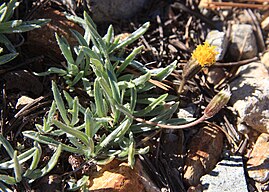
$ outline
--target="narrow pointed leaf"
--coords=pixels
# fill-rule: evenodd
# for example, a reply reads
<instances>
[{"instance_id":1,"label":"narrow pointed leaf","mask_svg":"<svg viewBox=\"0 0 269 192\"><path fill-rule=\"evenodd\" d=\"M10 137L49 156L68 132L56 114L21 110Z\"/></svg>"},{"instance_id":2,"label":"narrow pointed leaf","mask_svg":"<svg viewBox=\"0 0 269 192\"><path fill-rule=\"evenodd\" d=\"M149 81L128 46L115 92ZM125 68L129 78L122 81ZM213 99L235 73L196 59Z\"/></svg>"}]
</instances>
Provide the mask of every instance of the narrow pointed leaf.
<instances>
[{"instance_id":1,"label":"narrow pointed leaf","mask_svg":"<svg viewBox=\"0 0 269 192\"><path fill-rule=\"evenodd\" d=\"M20 54L17 53L11 53L7 54L0 56L0 66L7 63L15 58Z\"/></svg>"},{"instance_id":2,"label":"narrow pointed leaf","mask_svg":"<svg viewBox=\"0 0 269 192\"><path fill-rule=\"evenodd\" d=\"M43 168L42 167L41 174L42 172L41 176L43 176L50 172L55 166L57 163L59 158L62 151L62 145L60 144L57 148L55 152L49 161L47 165Z\"/></svg>"},{"instance_id":3,"label":"narrow pointed leaf","mask_svg":"<svg viewBox=\"0 0 269 192\"><path fill-rule=\"evenodd\" d=\"M14 151L14 150L10 144L4 137L3 135L0 135L0 143L3 145L7 152L11 159L12 157L13 159Z\"/></svg>"},{"instance_id":4,"label":"narrow pointed leaf","mask_svg":"<svg viewBox=\"0 0 269 192\"><path fill-rule=\"evenodd\" d=\"M13 158L14 166L14 170L15 178L16 182L20 182L22 179L22 168L20 164L19 165L19 160L17 155L18 153L15 149Z\"/></svg>"},{"instance_id":5,"label":"narrow pointed leaf","mask_svg":"<svg viewBox=\"0 0 269 192\"><path fill-rule=\"evenodd\" d=\"M0 174L0 180L5 183L11 185L17 184L16 183L16 182L15 178L8 175L6 175ZM1 186L0 188L1 190Z\"/></svg>"},{"instance_id":6,"label":"narrow pointed leaf","mask_svg":"<svg viewBox=\"0 0 269 192\"><path fill-rule=\"evenodd\" d=\"M119 67L116 72L116 75L119 75L130 63L136 56L136 55L140 53L143 48L143 46L142 46L135 48L127 57L124 61Z\"/></svg>"},{"instance_id":7,"label":"narrow pointed leaf","mask_svg":"<svg viewBox=\"0 0 269 192\"><path fill-rule=\"evenodd\" d=\"M84 133L74 129L56 120L51 121L59 128L65 132L70 134L79 139L87 146L89 145L89 138Z\"/></svg>"},{"instance_id":8,"label":"narrow pointed leaf","mask_svg":"<svg viewBox=\"0 0 269 192\"><path fill-rule=\"evenodd\" d=\"M67 114L63 100L61 96L61 94L58 89L56 84L53 80L52 82L52 89L54 97L55 102L59 111L61 116L65 123L69 125L70 123L69 119L67 118Z\"/></svg>"},{"instance_id":9,"label":"narrow pointed leaf","mask_svg":"<svg viewBox=\"0 0 269 192\"><path fill-rule=\"evenodd\" d=\"M72 115L71 126L73 126L79 122L78 113L79 115L79 110L78 97L75 97L73 101L73 106L71 112Z\"/></svg>"},{"instance_id":10,"label":"narrow pointed leaf","mask_svg":"<svg viewBox=\"0 0 269 192\"><path fill-rule=\"evenodd\" d=\"M62 145L62 149L69 152L78 154L82 154L83 152L80 150L76 148L63 144L62 143L55 140L47 136L42 135L37 132L33 131L24 131L23 134L26 137L34 140L38 142L43 144L50 145L57 147L61 144ZM0 167L1 169L1 165Z\"/></svg>"},{"instance_id":11,"label":"narrow pointed leaf","mask_svg":"<svg viewBox=\"0 0 269 192\"><path fill-rule=\"evenodd\" d=\"M108 52L112 53L114 50L122 48L130 44L136 40L145 33L148 29L150 25L150 24L151 23L147 22L144 24L138 29L134 32L128 37L114 48Z\"/></svg>"},{"instance_id":12,"label":"narrow pointed leaf","mask_svg":"<svg viewBox=\"0 0 269 192\"><path fill-rule=\"evenodd\" d=\"M68 62L68 63L73 64L75 63L73 58L70 46L67 43L66 45L66 41L63 37L59 37L57 33L55 33L55 36L58 44L62 52L62 53Z\"/></svg>"},{"instance_id":13,"label":"narrow pointed leaf","mask_svg":"<svg viewBox=\"0 0 269 192\"><path fill-rule=\"evenodd\" d=\"M30 159L33 155L35 150L35 148L32 148L27 151L21 154L17 157L18 159L19 164L21 164L25 162ZM7 161L0 164L0 169L9 169L14 168L14 161L12 160L8 161Z\"/></svg>"}]
</instances>

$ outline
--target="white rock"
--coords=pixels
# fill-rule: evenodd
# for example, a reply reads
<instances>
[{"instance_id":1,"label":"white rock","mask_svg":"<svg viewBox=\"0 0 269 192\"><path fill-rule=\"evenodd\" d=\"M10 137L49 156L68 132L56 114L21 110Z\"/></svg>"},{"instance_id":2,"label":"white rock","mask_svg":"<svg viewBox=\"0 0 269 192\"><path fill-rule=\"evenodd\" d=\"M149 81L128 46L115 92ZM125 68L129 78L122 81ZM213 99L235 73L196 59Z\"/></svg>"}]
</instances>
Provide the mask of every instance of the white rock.
<instances>
[{"instance_id":1,"label":"white rock","mask_svg":"<svg viewBox=\"0 0 269 192\"><path fill-rule=\"evenodd\" d=\"M35 100L31 98L26 96L21 96L18 100L16 106L15 107L16 109L20 109L26 105L33 102Z\"/></svg>"},{"instance_id":2,"label":"white rock","mask_svg":"<svg viewBox=\"0 0 269 192\"><path fill-rule=\"evenodd\" d=\"M180 108L177 114L178 118L193 118L193 114L195 113L195 108L193 106L189 106L186 108Z\"/></svg>"},{"instance_id":3,"label":"white rock","mask_svg":"<svg viewBox=\"0 0 269 192\"><path fill-rule=\"evenodd\" d=\"M213 30L209 32L206 38L206 41L210 44L217 47L216 48L216 49L219 53L216 57L216 61L222 60L226 52L228 43L228 39L226 38L226 34L217 30Z\"/></svg>"},{"instance_id":4,"label":"white rock","mask_svg":"<svg viewBox=\"0 0 269 192\"><path fill-rule=\"evenodd\" d=\"M230 101L235 109L238 113L240 119L237 121L244 123L260 132L269 133L269 112L268 108L269 104L269 75L267 70L263 64L258 62L254 62L246 66L243 66L239 75L239 77L234 80L231 84L232 95Z\"/></svg>"},{"instance_id":5,"label":"white rock","mask_svg":"<svg viewBox=\"0 0 269 192\"><path fill-rule=\"evenodd\" d=\"M233 156L219 162L213 170L212 172L206 175L201 178L201 182L203 187L203 191L210 192L222 191L229 192L248 192L244 171L242 157L238 156Z\"/></svg>"},{"instance_id":6,"label":"white rock","mask_svg":"<svg viewBox=\"0 0 269 192\"><path fill-rule=\"evenodd\" d=\"M257 50L257 45L254 33L253 32L252 26L248 24L235 24L232 26L231 39L231 44L229 48L229 54L236 60L239 58L240 52L243 46L244 46L244 50L243 48L241 59L247 59L252 58L256 56L258 51Z\"/></svg>"}]
</instances>

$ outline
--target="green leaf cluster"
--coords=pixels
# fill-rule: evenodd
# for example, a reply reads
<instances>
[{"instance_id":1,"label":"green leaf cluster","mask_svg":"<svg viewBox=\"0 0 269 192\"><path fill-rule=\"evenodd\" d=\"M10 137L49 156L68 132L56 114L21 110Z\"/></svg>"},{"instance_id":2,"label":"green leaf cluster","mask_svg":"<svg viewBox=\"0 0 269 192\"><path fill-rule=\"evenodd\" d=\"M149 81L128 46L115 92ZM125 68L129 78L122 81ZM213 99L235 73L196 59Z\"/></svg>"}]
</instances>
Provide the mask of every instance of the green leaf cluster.
<instances>
[{"instance_id":1,"label":"green leaf cluster","mask_svg":"<svg viewBox=\"0 0 269 192\"><path fill-rule=\"evenodd\" d=\"M4 191L11 191L7 185L14 185L20 182L23 178L30 183L39 178L45 175L52 170L57 163L58 159L60 156L62 150L62 146L63 145L59 144L55 152L47 164L42 168L38 168L42 153L41 147L38 142L34 142L34 146L26 151L20 151L14 150L8 141L0 134L0 145L5 149L9 156L10 160L5 160L0 162L0 189ZM23 168L24 163L30 160L31 159L30 165L27 169ZM8 174L7 170L13 169L13 175Z\"/></svg>"},{"instance_id":2,"label":"green leaf cluster","mask_svg":"<svg viewBox=\"0 0 269 192\"><path fill-rule=\"evenodd\" d=\"M61 91L54 81L52 81L52 89L54 100L49 111L47 116L43 120L43 125L36 124L37 131L24 131L23 135L40 143L57 147L61 145L62 150L84 156L86 161L90 160L100 164L105 164L111 161L115 158L124 160L126 159L131 168L135 162L135 155L140 154L144 154L149 151L149 147L139 148L136 145L135 138L136 134L155 129L157 127L151 127L134 121L133 116L151 117L155 121L164 123L170 119L177 109L178 103L174 101L175 97L164 94L160 95L156 94L148 94L156 87L148 80L153 79L160 81L164 80L176 67L176 62L173 63L157 71L148 69L142 64L134 59L143 50L142 46L133 49L130 53L126 54L126 47L144 34L149 27L149 23L144 24L123 41L114 35L114 30L112 26L109 27L106 34L102 38L98 33L95 25L89 15L85 11L83 19L75 16L68 16L68 18L78 23L84 27L85 31L83 36L78 31L71 30L78 42L78 46L71 47L65 38L55 35L60 48L66 60L66 68L58 68L52 67L46 72L38 75L57 74L63 78L68 91ZM80 103L80 95L75 95L74 89L80 85L89 98L90 104ZM84 185L85 177L76 183L70 180L70 189L78 189L78 184ZM129 65L141 71L139 75L128 73L125 70ZM65 137L68 142L62 142L59 138Z\"/></svg>"},{"instance_id":3,"label":"green leaf cluster","mask_svg":"<svg viewBox=\"0 0 269 192\"><path fill-rule=\"evenodd\" d=\"M41 19L29 21L15 20L11 20L14 13L14 10L19 6L19 2L16 1L18 0L10 0L9 3L3 3L0 7L0 66L7 63L18 56L18 54L16 51L15 47L6 35L6 34L27 32L34 29L39 28L43 25L49 22L49 20L47 19ZM7 50L4 50L1 46L4 45Z\"/></svg>"}]
</instances>

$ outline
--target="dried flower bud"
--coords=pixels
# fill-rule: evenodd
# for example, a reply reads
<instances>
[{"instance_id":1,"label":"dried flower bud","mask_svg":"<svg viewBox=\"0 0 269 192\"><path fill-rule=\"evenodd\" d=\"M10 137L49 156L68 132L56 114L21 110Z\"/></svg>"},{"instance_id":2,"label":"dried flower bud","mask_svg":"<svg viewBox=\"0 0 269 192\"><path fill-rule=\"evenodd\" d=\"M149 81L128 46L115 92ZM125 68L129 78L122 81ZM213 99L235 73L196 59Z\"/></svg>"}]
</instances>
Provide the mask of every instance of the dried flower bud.
<instances>
[{"instance_id":1,"label":"dried flower bud","mask_svg":"<svg viewBox=\"0 0 269 192\"><path fill-rule=\"evenodd\" d=\"M197 60L192 59L184 66L182 76L184 80L188 80L192 78L202 69L201 65L197 62Z\"/></svg>"},{"instance_id":2,"label":"dried flower bud","mask_svg":"<svg viewBox=\"0 0 269 192\"><path fill-rule=\"evenodd\" d=\"M227 89L226 89L221 90L217 95L216 94L213 98L209 103L205 109L204 112L204 116L205 114L206 118L210 118L212 117L220 111L228 102L230 98L231 94L231 93L228 87Z\"/></svg>"}]
</instances>

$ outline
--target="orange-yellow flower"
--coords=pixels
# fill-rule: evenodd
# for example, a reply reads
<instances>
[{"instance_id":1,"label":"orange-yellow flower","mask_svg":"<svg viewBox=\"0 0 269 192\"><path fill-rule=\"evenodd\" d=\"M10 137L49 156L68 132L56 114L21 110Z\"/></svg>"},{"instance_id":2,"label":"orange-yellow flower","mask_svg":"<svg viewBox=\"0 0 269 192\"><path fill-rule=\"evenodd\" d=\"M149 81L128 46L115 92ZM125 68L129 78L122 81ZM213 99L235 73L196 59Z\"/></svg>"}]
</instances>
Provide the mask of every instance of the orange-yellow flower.
<instances>
[{"instance_id":1,"label":"orange-yellow flower","mask_svg":"<svg viewBox=\"0 0 269 192\"><path fill-rule=\"evenodd\" d=\"M216 62L215 58L218 53L215 49L216 49L216 46L212 46L207 42L205 42L204 45L198 45L196 49L193 51L192 55L192 59L194 59L198 62L201 67L208 66L209 66L215 63Z\"/></svg>"}]
</instances>

